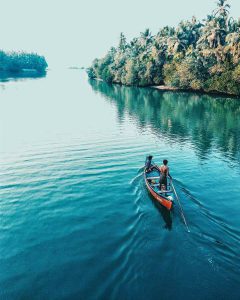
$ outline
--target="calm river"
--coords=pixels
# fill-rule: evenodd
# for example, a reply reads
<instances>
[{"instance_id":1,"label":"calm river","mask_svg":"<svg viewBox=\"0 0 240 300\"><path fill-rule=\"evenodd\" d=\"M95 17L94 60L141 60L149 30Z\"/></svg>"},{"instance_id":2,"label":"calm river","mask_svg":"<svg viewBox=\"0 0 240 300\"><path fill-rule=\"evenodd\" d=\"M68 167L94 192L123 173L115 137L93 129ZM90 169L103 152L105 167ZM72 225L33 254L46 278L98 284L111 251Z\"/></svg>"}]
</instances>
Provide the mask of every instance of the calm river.
<instances>
[{"instance_id":1,"label":"calm river","mask_svg":"<svg viewBox=\"0 0 240 300\"><path fill-rule=\"evenodd\" d=\"M45 78L0 82L0 169L0 299L232 299L239 299L240 293L240 100L185 93L160 92L156 90L113 86L100 82L89 82L84 72L77 70L50 71ZM151 153L159 164L163 158L167 158L191 233L187 232L181 217L177 203L171 215L155 204L145 188L142 173L145 156Z\"/></svg>"}]
</instances>

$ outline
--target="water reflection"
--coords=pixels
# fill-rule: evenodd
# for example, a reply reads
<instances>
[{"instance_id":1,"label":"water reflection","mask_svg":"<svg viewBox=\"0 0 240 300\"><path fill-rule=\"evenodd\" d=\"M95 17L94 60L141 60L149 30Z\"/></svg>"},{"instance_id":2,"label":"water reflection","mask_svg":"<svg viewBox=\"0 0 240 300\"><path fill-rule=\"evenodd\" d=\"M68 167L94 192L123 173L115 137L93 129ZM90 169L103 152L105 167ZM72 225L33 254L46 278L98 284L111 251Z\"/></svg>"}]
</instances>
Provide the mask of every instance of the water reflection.
<instances>
[{"instance_id":1,"label":"water reflection","mask_svg":"<svg viewBox=\"0 0 240 300\"><path fill-rule=\"evenodd\" d=\"M230 158L231 160L240 161L240 99L235 99L188 93L181 93L161 92L157 90L149 88L136 88L114 85L110 85L100 81L90 81L93 90L100 93L116 105L118 112L118 117L120 122L122 121L126 112L137 120L140 127L151 126L155 133L163 138L174 139L174 142L183 143L187 141L192 143L197 154L201 159L205 159L209 153L216 149L222 154Z\"/></svg>"},{"instance_id":2,"label":"water reflection","mask_svg":"<svg viewBox=\"0 0 240 300\"><path fill-rule=\"evenodd\" d=\"M151 197L153 205L157 208L160 213L163 220L164 220L165 224L164 228L170 230L172 229L172 217L171 212L166 209L159 203Z\"/></svg>"},{"instance_id":3,"label":"water reflection","mask_svg":"<svg viewBox=\"0 0 240 300\"><path fill-rule=\"evenodd\" d=\"M33 79L42 78L46 77L47 72L38 73L37 71L33 70L27 70L29 71L15 72L0 72L0 82L18 81L24 80L27 79Z\"/></svg>"}]
</instances>

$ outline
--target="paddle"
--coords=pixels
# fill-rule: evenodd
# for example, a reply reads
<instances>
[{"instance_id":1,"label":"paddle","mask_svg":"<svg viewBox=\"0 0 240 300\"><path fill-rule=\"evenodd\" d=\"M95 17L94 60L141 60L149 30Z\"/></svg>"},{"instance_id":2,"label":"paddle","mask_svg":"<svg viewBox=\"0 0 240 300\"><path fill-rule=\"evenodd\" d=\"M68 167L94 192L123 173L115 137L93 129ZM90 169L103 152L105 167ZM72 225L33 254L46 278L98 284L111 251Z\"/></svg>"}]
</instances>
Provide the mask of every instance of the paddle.
<instances>
[{"instance_id":1,"label":"paddle","mask_svg":"<svg viewBox=\"0 0 240 300\"><path fill-rule=\"evenodd\" d=\"M183 211L180 201L180 200L175 189L175 188L171 178L171 182L172 188L177 199L180 209L181 214L186 227L188 232L190 232L189 228L186 221Z\"/></svg>"}]
</instances>

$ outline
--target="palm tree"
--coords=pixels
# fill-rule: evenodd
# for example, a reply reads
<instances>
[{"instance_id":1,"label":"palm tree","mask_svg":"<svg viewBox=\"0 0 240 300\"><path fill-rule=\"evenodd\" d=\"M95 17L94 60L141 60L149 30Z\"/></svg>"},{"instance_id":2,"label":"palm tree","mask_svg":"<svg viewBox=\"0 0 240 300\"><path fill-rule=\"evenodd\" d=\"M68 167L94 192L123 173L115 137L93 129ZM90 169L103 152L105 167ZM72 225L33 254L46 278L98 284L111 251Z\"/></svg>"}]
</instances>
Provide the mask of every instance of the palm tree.
<instances>
[{"instance_id":1,"label":"palm tree","mask_svg":"<svg viewBox=\"0 0 240 300\"><path fill-rule=\"evenodd\" d=\"M202 30L200 39L198 40L197 45L198 49L203 49L207 47L214 48L224 44L225 42L226 30L220 27L219 22L218 24L217 20L212 20L208 22L206 22L206 23Z\"/></svg>"},{"instance_id":2,"label":"palm tree","mask_svg":"<svg viewBox=\"0 0 240 300\"><path fill-rule=\"evenodd\" d=\"M230 6L229 4L226 4L227 0L218 0L217 6L218 6L213 12L214 17L216 18L221 28L223 28L227 29L228 27L229 10Z\"/></svg>"},{"instance_id":3,"label":"palm tree","mask_svg":"<svg viewBox=\"0 0 240 300\"><path fill-rule=\"evenodd\" d=\"M126 47L127 44L125 35L121 32L120 36L119 45L119 49L122 51L124 51Z\"/></svg>"},{"instance_id":4,"label":"palm tree","mask_svg":"<svg viewBox=\"0 0 240 300\"><path fill-rule=\"evenodd\" d=\"M227 35L226 40L227 44L225 48L225 52L228 53L229 53L232 55L233 61L235 64L238 64L240 60L240 31L232 33L231 33Z\"/></svg>"},{"instance_id":5,"label":"palm tree","mask_svg":"<svg viewBox=\"0 0 240 300\"><path fill-rule=\"evenodd\" d=\"M142 45L143 50L146 50L147 46L151 43L153 38L149 29L144 30L146 31L140 33L140 37L139 40L141 47Z\"/></svg>"},{"instance_id":6,"label":"palm tree","mask_svg":"<svg viewBox=\"0 0 240 300\"><path fill-rule=\"evenodd\" d=\"M225 3L228 1L226 0L218 0L217 6L219 6L213 11L214 15L214 16L221 15L219 16L227 17L229 13L230 5Z\"/></svg>"},{"instance_id":7,"label":"palm tree","mask_svg":"<svg viewBox=\"0 0 240 300\"><path fill-rule=\"evenodd\" d=\"M236 32L240 30L240 18L237 20L233 19L233 17L230 17L228 20L228 28L229 32Z\"/></svg>"},{"instance_id":8,"label":"palm tree","mask_svg":"<svg viewBox=\"0 0 240 300\"><path fill-rule=\"evenodd\" d=\"M168 53L173 55L177 53L178 52L182 52L186 51L187 47L187 42L186 40L182 40L177 36L173 36L175 37L169 37L167 41L168 49Z\"/></svg>"}]
</instances>

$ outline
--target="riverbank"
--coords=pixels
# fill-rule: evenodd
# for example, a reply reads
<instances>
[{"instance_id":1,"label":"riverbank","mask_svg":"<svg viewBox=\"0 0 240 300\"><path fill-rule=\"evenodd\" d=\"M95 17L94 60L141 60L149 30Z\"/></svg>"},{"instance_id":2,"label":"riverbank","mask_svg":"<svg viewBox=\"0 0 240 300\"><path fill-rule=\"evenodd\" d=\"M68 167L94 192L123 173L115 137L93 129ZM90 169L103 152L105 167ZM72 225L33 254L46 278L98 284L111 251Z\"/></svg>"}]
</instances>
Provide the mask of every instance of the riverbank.
<instances>
[{"instance_id":1,"label":"riverbank","mask_svg":"<svg viewBox=\"0 0 240 300\"><path fill-rule=\"evenodd\" d=\"M164 92L182 92L187 93L204 94L219 97L225 97L237 99L240 99L240 98L238 95L232 94L216 91L209 91L199 90L189 89L185 89L174 87L169 86L165 85L160 85L152 86L154 85L151 85L147 86L136 86L134 87L145 88L150 88L158 90ZM90 80L94 80L107 83L107 84L116 85L125 86L132 87L128 85L124 85L121 83L117 83L113 82L109 83L100 78L93 78Z\"/></svg>"},{"instance_id":2,"label":"riverbank","mask_svg":"<svg viewBox=\"0 0 240 300\"><path fill-rule=\"evenodd\" d=\"M204 94L213 95L211 96L226 97L235 98L239 99L239 96L234 94L224 93L226 92L212 91L197 90L191 89L184 89L168 86L162 85L158 85L160 86L150 86L151 88L156 89L163 92L182 92L191 93Z\"/></svg>"},{"instance_id":3,"label":"riverbank","mask_svg":"<svg viewBox=\"0 0 240 300\"><path fill-rule=\"evenodd\" d=\"M150 86L153 88L163 91L178 91L181 90L175 87L173 87L162 85L158 85L160 86Z\"/></svg>"}]
</instances>

